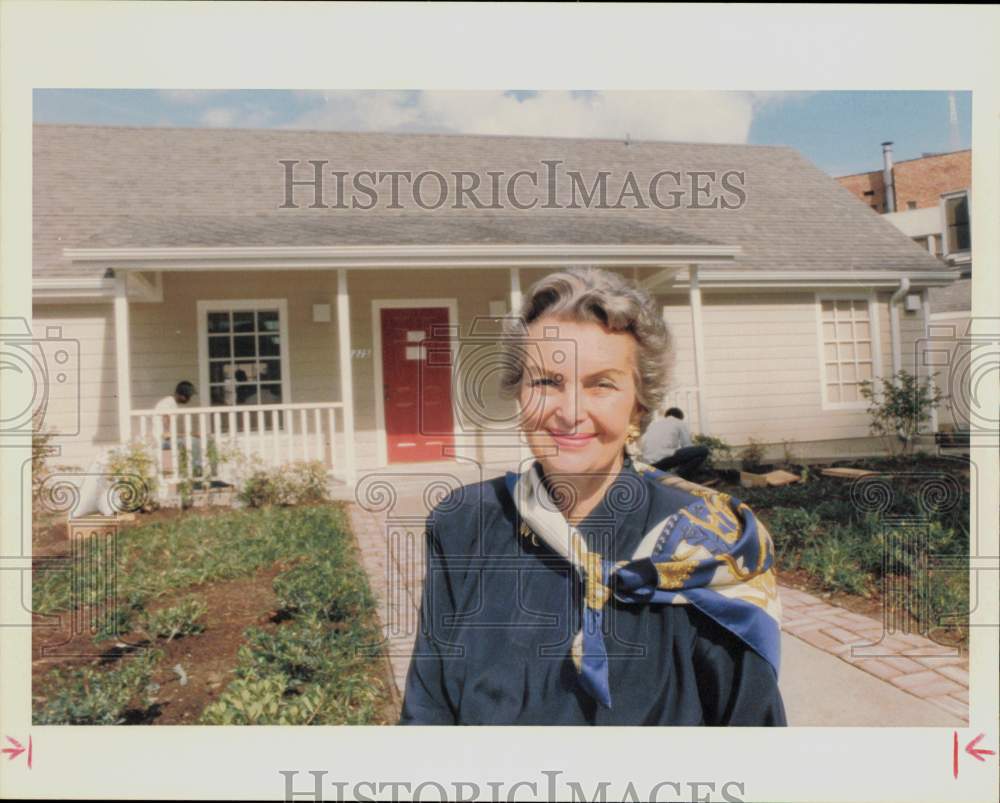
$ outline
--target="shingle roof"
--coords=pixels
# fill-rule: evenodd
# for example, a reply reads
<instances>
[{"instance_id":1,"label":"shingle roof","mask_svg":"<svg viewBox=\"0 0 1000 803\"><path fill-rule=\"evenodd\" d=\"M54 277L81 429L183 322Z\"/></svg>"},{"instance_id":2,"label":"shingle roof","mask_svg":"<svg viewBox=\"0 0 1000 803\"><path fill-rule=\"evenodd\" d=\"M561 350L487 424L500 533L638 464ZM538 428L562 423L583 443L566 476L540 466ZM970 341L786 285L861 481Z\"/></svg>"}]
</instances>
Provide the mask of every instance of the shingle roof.
<instances>
[{"instance_id":1,"label":"shingle roof","mask_svg":"<svg viewBox=\"0 0 1000 803\"><path fill-rule=\"evenodd\" d=\"M930 310L935 313L942 312L971 311L972 307L972 278L961 279L948 286L931 288L929 292Z\"/></svg>"},{"instance_id":2,"label":"shingle roof","mask_svg":"<svg viewBox=\"0 0 1000 803\"><path fill-rule=\"evenodd\" d=\"M63 248L129 246L409 244L414 243L718 244L742 247L733 267L746 270L941 270L943 265L791 147L462 135L354 133L280 130L135 128L37 124L34 129L34 276L100 275L102 267L74 265L63 257ZM658 171L743 171L746 203L739 209L505 210L501 213L474 209L402 210L278 209L284 198L284 171L280 159L329 161L326 170L478 171L488 187L486 171L534 170L544 179L543 159L562 160L562 169L579 170L589 186L599 171L610 171L609 187L619 187L630 170L643 188ZM559 203L570 202L571 181L564 174L558 186ZM530 184L520 183L519 199L531 200ZM545 200L544 180L538 196Z\"/></svg>"},{"instance_id":3,"label":"shingle roof","mask_svg":"<svg viewBox=\"0 0 1000 803\"><path fill-rule=\"evenodd\" d=\"M518 216L492 214L484 211L476 215L455 216L447 221L447 232L442 232L442 221L429 211L407 213L339 216L269 217L232 216L181 216L162 218L131 218L120 221L88 238L80 247L202 247L225 246L365 245L382 243L404 245L439 245L444 235L451 244L563 244L578 241L585 232L586 243L597 245L622 243L651 244L715 245L711 240L650 222L624 218L590 219L582 215L522 214Z\"/></svg>"}]
</instances>

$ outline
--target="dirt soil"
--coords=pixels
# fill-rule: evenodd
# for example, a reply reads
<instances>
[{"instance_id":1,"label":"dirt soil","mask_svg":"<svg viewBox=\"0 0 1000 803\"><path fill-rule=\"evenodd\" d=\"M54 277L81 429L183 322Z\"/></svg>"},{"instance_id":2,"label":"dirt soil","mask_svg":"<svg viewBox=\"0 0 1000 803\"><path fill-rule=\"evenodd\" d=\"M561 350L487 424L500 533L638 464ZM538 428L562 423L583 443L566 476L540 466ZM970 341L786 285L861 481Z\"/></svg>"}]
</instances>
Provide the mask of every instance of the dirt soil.
<instances>
[{"instance_id":1,"label":"dirt soil","mask_svg":"<svg viewBox=\"0 0 1000 803\"><path fill-rule=\"evenodd\" d=\"M148 607L152 611L171 606L193 593L205 599L208 610L202 622L206 628L201 634L151 643L147 635L137 631L95 644L88 626L91 611L83 608L52 617L33 615L32 646L33 690L43 694L41 680L54 667L91 665L108 669L142 648L152 646L165 652L151 679L159 685L155 704L147 710L132 712L127 724L195 724L204 708L218 698L233 677L239 647L244 641L243 630L252 625L268 631L279 627L284 620L272 587L273 578L292 567L293 562L277 563L258 570L253 576L178 589L176 593L158 599ZM36 534L33 548L35 558L54 557L70 554L66 524L63 520ZM175 509L137 515L136 520L124 526L137 526L187 515L219 515L223 508L198 508L181 511ZM398 700L389 698L380 719L386 723L398 720ZM381 680L390 690L394 688L387 658ZM182 675L174 668L179 665L187 681L182 685Z\"/></svg>"}]
</instances>

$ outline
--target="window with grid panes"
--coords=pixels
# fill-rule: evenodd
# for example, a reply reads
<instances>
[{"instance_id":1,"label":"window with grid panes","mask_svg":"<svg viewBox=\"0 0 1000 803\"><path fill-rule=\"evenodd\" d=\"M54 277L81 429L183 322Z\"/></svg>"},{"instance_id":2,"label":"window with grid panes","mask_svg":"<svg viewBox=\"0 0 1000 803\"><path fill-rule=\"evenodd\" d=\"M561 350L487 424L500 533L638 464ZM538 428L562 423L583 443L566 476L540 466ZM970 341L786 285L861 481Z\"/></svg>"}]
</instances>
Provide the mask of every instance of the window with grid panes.
<instances>
[{"instance_id":1,"label":"window with grid panes","mask_svg":"<svg viewBox=\"0 0 1000 803\"><path fill-rule=\"evenodd\" d=\"M207 317L209 399L211 406L241 406L277 404L282 402L282 379L286 369L281 360L281 329L280 312L278 308L261 307L256 309L208 310ZM236 417L238 428L243 428L242 416Z\"/></svg>"},{"instance_id":2,"label":"window with grid panes","mask_svg":"<svg viewBox=\"0 0 1000 803\"><path fill-rule=\"evenodd\" d=\"M860 392L860 383L866 380L871 381L874 375L874 361L869 303L867 299L823 299L821 303L824 363L824 383L826 402L833 404L864 402Z\"/></svg>"}]
</instances>

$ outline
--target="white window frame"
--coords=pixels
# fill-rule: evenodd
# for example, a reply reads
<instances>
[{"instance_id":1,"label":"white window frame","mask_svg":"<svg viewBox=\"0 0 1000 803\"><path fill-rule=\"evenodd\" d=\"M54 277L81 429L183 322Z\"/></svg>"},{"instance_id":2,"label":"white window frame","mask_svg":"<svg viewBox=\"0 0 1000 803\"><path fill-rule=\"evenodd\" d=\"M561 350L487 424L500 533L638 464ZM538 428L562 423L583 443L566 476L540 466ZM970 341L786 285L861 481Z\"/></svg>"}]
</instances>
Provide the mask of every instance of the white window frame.
<instances>
[{"instance_id":1,"label":"white window frame","mask_svg":"<svg viewBox=\"0 0 1000 803\"><path fill-rule=\"evenodd\" d=\"M868 409L869 402L862 398L854 402L831 402L827 394L827 384L825 346L823 328L822 301L854 300L866 300L868 304L873 375L871 380L877 391L881 388L879 380L883 376L879 310L875 291L831 291L814 293L814 298L817 339L817 360L819 372L821 407L822 411L864 411Z\"/></svg>"},{"instance_id":2,"label":"white window frame","mask_svg":"<svg viewBox=\"0 0 1000 803\"><path fill-rule=\"evenodd\" d=\"M206 402L203 406L212 407L209 378L208 333L207 318L208 312L227 311L254 311L261 309L277 307L279 312L279 326L281 373L282 404L292 403L290 373L288 329L287 299L231 299L197 300L198 355L199 363L199 391ZM229 409L240 409L237 404L232 408L219 406L218 410Z\"/></svg>"},{"instance_id":3,"label":"white window frame","mask_svg":"<svg viewBox=\"0 0 1000 803\"><path fill-rule=\"evenodd\" d=\"M968 188L961 190L941 194L939 204L940 211L941 251L939 255L945 258L950 256L967 255L971 253L971 236L972 214L971 194ZM947 204L948 200L965 197L969 215L970 237L970 249L951 251L949 247L949 238L947 218Z\"/></svg>"}]
</instances>

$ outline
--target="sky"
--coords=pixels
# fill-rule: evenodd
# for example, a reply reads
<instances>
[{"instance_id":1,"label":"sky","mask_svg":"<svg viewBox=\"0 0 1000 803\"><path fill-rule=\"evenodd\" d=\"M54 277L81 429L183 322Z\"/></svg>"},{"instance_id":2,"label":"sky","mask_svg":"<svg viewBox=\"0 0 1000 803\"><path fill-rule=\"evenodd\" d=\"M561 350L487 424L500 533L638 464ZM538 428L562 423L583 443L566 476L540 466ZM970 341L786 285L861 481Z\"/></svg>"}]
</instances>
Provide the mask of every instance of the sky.
<instances>
[{"instance_id":1,"label":"sky","mask_svg":"<svg viewBox=\"0 0 1000 803\"><path fill-rule=\"evenodd\" d=\"M693 142L715 142L793 146L832 177L882 168L881 142L892 140L894 161L971 147L971 91L841 91L800 92L616 91L446 91L148 90L42 89L34 91L35 122L105 125L252 128L290 128L347 131L414 132L590 137ZM954 95L957 125L950 124L949 94Z\"/></svg>"}]
</instances>

